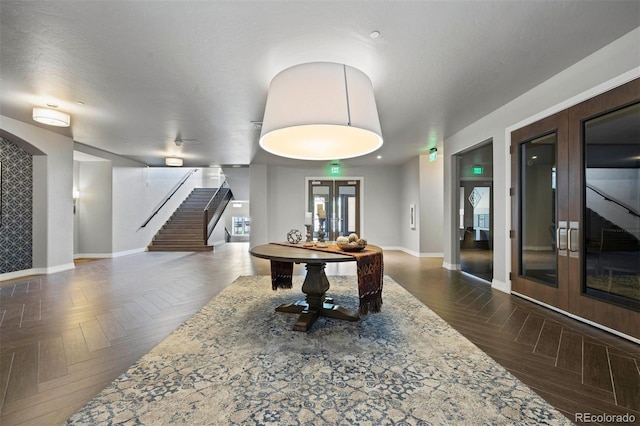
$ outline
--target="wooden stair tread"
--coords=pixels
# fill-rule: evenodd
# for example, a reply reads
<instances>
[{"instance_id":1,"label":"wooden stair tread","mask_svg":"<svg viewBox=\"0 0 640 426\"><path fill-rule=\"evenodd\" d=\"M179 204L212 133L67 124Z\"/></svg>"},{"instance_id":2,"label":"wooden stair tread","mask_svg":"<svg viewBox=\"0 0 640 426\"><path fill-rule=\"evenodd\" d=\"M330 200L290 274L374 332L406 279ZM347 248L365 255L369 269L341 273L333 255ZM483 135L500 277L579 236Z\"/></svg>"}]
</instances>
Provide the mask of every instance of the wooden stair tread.
<instances>
[{"instance_id":1,"label":"wooden stair tread","mask_svg":"<svg viewBox=\"0 0 640 426\"><path fill-rule=\"evenodd\" d=\"M149 251L209 251L213 250L213 246L208 246L204 235L205 221L204 211L214 195L218 192L218 188L195 188L176 210L156 234L147 249ZM221 190L222 197L227 200L230 194L230 190L225 188Z\"/></svg>"}]
</instances>

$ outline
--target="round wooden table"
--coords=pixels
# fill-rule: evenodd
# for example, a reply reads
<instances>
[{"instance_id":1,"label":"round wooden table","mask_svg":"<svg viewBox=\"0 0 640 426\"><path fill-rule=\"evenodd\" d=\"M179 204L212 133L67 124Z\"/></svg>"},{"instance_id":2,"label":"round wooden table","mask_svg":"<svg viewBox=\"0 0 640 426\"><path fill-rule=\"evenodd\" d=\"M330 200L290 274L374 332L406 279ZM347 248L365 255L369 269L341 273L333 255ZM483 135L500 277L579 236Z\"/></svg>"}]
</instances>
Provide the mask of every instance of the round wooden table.
<instances>
[{"instance_id":1,"label":"round wooden table","mask_svg":"<svg viewBox=\"0 0 640 426\"><path fill-rule=\"evenodd\" d=\"M326 263L333 262L347 262L357 260L351 255L320 251L276 244L265 244L250 248L250 254L256 257L275 261L299 263L305 263L307 272L301 291L306 294L306 300L283 304L274 309L278 312L296 313L300 315L293 327L294 331L307 331L316 320L321 316L350 321L356 321L360 318L357 312L352 312L334 303L332 299L325 296L330 285L325 272Z\"/></svg>"}]
</instances>

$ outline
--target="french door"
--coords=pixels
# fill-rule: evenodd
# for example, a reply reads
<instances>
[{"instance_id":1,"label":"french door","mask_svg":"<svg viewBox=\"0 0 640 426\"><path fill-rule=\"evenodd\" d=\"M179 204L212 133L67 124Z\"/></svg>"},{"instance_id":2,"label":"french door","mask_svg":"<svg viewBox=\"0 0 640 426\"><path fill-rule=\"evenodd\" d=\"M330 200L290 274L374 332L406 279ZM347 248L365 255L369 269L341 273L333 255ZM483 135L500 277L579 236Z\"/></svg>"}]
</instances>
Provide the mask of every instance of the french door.
<instances>
[{"instance_id":1,"label":"french door","mask_svg":"<svg viewBox=\"0 0 640 426\"><path fill-rule=\"evenodd\" d=\"M325 239L335 241L338 236L348 236L351 232L360 235L360 180L310 180L308 190L309 210L313 217L313 237L317 238L320 225L318 212L320 207L324 210L326 217L324 225Z\"/></svg>"},{"instance_id":2,"label":"french door","mask_svg":"<svg viewBox=\"0 0 640 426\"><path fill-rule=\"evenodd\" d=\"M512 290L516 292L636 339L640 339L640 79L624 85L532 124L512 132Z\"/></svg>"}]
</instances>

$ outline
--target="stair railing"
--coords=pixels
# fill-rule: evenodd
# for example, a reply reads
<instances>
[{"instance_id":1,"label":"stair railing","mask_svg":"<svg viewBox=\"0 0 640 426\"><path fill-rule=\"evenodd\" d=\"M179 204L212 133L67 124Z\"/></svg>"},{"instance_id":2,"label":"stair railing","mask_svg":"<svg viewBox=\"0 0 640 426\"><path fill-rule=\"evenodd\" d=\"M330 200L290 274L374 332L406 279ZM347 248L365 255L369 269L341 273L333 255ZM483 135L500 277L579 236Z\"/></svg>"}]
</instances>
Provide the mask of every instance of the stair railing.
<instances>
[{"instance_id":1,"label":"stair railing","mask_svg":"<svg viewBox=\"0 0 640 426\"><path fill-rule=\"evenodd\" d=\"M216 201L223 201L226 194L230 192L230 188L225 178L208 203L203 212L204 219L203 222L203 237L206 244L214 228L215 223L221 216L224 209L221 204L216 205ZM225 207L231 197L229 195L224 206Z\"/></svg>"},{"instance_id":2,"label":"stair railing","mask_svg":"<svg viewBox=\"0 0 640 426\"><path fill-rule=\"evenodd\" d=\"M164 206L180 188L191 176L194 173L199 169L191 169L169 192L165 197L161 203L150 216L140 227L143 228L152 220Z\"/></svg>"},{"instance_id":3,"label":"stair railing","mask_svg":"<svg viewBox=\"0 0 640 426\"><path fill-rule=\"evenodd\" d=\"M607 201L611 202L627 210L629 214L631 214L637 217L640 217L640 213L632 207L625 204L619 201L608 195L599 189L591 185L587 184L586 185L587 188L590 189L602 197Z\"/></svg>"}]
</instances>

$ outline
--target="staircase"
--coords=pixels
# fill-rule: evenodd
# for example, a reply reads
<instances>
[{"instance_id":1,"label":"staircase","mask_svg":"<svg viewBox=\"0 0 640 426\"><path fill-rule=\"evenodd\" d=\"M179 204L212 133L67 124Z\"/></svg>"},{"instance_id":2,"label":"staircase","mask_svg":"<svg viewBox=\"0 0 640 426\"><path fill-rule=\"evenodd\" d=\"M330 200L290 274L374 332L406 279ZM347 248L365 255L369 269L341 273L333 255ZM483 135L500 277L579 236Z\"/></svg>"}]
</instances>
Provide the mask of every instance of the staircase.
<instances>
[{"instance_id":1,"label":"staircase","mask_svg":"<svg viewBox=\"0 0 640 426\"><path fill-rule=\"evenodd\" d=\"M151 243L148 247L148 251L213 251L213 246L208 246L204 232L205 226L204 210L207 205L216 192L218 188L195 188L164 225L158 232ZM213 206L214 210L219 206Z\"/></svg>"},{"instance_id":2,"label":"staircase","mask_svg":"<svg viewBox=\"0 0 640 426\"><path fill-rule=\"evenodd\" d=\"M587 207L585 216L586 248L588 252L615 251L640 251L640 241L632 234L610 221L591 209ZM605 235L608 237L605 241Z\"/></svg>"}]
</instances>

